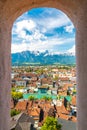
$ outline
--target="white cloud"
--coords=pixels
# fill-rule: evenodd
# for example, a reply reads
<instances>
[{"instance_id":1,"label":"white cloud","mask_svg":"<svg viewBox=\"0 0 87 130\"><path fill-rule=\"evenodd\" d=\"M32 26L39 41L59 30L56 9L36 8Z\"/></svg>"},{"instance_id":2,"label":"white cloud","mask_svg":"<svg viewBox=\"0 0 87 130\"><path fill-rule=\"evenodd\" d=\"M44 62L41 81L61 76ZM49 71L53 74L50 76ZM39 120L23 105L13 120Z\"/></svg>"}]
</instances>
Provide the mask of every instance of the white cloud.
<instances>
[{"instance_id":1,"label":"white cloud","mask_svg":"<svg viewBox=\"0 0 87 130\"><path fill-rule=\"evenodd\" d=\"M27 44L23 43L19 44L12 44L11 49L12 54L13 53L20 52L28 50L28 48Z\"/></svg>"},{"instance_id":2,"label":"white cloud","mask_svg":"<svg viewBox=\"0 0 87 130\"><path fill-rule=\"evenodd\" d=\"M33 37L33 40L38 40L42 39L46 40L47 37L42 33L39 31L41 30L35 29L32 35L30 36Z\"/></svg>"},{"instance_id":3,"label":"white cloud","mask_svg":"<svg viewBox=\"0 0 87 130\"><path fill-rule=\"evenodd\" d=\"M67 51L67 52L72 54L75 55L75 45L72 45L74 46Z\"/></svg>"},{"instance_id":4,"label":"white cloud","mask_svg":"<svg viewBox=\"0 0 87 130\"><path fill-rule=\"evenodd\" d=\"M22 43L22 41L29 42L33 42L33 40L46 39L46 35L45 37L44 34L40 32L42 30L38 29L39 28L35 25L37 24L32 20L21 20L23 21L19 21L14 25L13 30L13 32L12 33L17 35L17 38L21 40ZM32 33L33 34L27 34L26 30L27 31L28 31Z\"/></svg>"},{"instance_id":5,"label":"white cloud","mask_svg":"<svg viewBox=\"0 0 87 130\"><path fill-rule=\"evenodd\" d=\"M74 25L72 23L71 25L64 27L65 31L69 33L72 33L74 28Z\"/></svg>"},{"instance_id":6,"label":"white cloud","mask_svg":"<svg viewBox=\"0 0 87 130\"><path fill-rule=\"evenodd\" d=\"M38 51L42 52L46 50L53 51L55 51L54 47L56 47L54 46L58 47L58 45L62 45L67 43L71 43L69 42L73 41L73 38L68 38L70 39L64 38L53 37L51 38L52 39L48 38L43 41L39 39L35 40L36 39L32 40L29 44L27 41L27 44L24 40L21 44L12 44L12 49L11 47L12 53L20 52L28 50L33 51Z\"/></svg>"},{"instance_id":7,"label":"white cloud","mask_svg":"<svg viewBox=\"0 0 87 130\"><path fill-rule=\"evenodd\" d=\"M31 30L36 27L36 25L34 21L30 19L28 20L23 20L16 23L16 28L17 26L16 31L18 33L22 30L24 29Z\"/></svg>"},{"instance_id":8,"label":"white cloud","mask_svg":"<svg viewBox=\"0 0 87 130\"><path fill-rule=\"evenodd\" d=\"M54 50L55 52L54 46L63 45L63 44L73 42L74 44L74 38L67 38L69 37L64 38L58 37L58 34L55 34L55 36L51 36L51 37L45 35L46 31L47 32L53 31L52 33L54 33L53 28L54 30L54 28L58 28L63 26L67 26L64 29L67 31L65 32L70 32L70 33L72 32L74 27L71 23L71 22L67 16L61 13L56 14L54 10L54 14L52 17L52 11L53 10L49 11L49 8L48 11L50 15L47 15L47 17L43 14L41 14L41 18L33 17L34 18L29 17L29 19L24 17L24 19L23 20L23 15L19 20L15 22L13 28L12 33L16 35L16 39L18 39L19 42L20 40L20 43L18 44L14 42L17 41L17 40L14 40L14 36L13 39L12 43L13 42L12 46L11 50L12 48L12 53L25 51L28 50L32 51L36 51L39 50L37 51ZM47 13L45 9L44 13ZM29 32L31 33L26 33ZM27 16L27 13L26 14Z\"/></svg>"},{"instance_id":9,"label":"white cloud","mask_svg":"<svg viewBox=\"0 0 87 130\"><path fill-rule=\"evenodd\" d=\"M44 32L51 29L56 28L58 28L69 24L70 23L71 23L69 19L66 15L61 15L56 17L52 16L54 17L47 16L49 17L44 17L44 18L37 20L39 19L35 19L36 23L39 25L43 26L44 28Z\"/></svg>"},{"instance_id":10,"label":"white cloud","mask_svg":"<svg viewBox=\"0 0 87 130\"><path fill-rule=\"evenodd\" d=\"M22 29L18 35L19 39L21 36L21 38L25 38L26 36L26 32L23 30Z\"/></svg>"}]
</instances>

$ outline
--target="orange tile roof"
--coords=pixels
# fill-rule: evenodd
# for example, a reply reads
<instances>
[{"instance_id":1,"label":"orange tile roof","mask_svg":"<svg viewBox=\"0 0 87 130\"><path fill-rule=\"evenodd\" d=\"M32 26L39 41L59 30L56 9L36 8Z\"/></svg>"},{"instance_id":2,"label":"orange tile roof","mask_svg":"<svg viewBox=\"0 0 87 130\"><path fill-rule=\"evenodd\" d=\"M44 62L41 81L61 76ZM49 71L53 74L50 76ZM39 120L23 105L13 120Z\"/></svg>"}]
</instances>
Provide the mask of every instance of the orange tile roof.
<instances>
[{"instance_id":1,"label":"orange tile roof","mask_svg":"<svg viewBox=\"0 0 87 130\"><path fill-rule=\"evenodd\" d=\"M31 116L35 116L33 117L38 116L39 116L40 109L38 108L32 108L29 112L28 110L28 114Z\"/></svg>"},{"instance_id":2,"label":"orange tile roof","mask_svg":"<svg viewBox=\"0 0 87 130\"><path fill-rule=\"evenodd\" d=\"M60 113L69 114L69 113L66 109L62 103L62 106L57 106L56 109L57 107L57 112Z\"/></svg>"},{"instance_id":3,"label":"orange tile roof","mask_svg":"<svg viewBox=\"0 0 87 130\"><path fill-rule=\"evenodd\" d=\"M39 117L40 109L38 107L39 104L40 108L41 106L44 111L44 119L47 115L48 117L48 112L51 107L54 107L52 106L51 105L51 101L39 100L36 102L34 100L33 104L32 101L23 101L19 102L18 103L15 108L18 110L24 111L25 109L26 111L26 103L28 102L28 104L27 111L29 115L35 117ZM56 106L57 110L57 112L56 116L58 117L59 115L60 118L68 120L69 116L69 111L65 108L63 104L61 105L63 106ZM76 117L73 116L72 119L72 121L76 122Z\"/></svg>"},{"instance_id":4,"label":"orange tile roof","mask_svg":"<svg viewBox=\"0 0 87 130\"><path fill-rule=\"evenodd\" d=\"M76 96L73 96L72 99L72 105L76 106Z\"/></svg>"},{"instance_id":5,"label":"orange tile roof","mask_svg":"<svg viewBox=\"0 0 87 130\"><path fill-rule=\"evenodd\" d=\"M68 118L69 116L65 114L59 114L59 118L61 118L67 120L68 120Z\"/></svg>"},{"instance_id":6,"label":"orange tile roof","mask_svg":"<svg viewBox=\"0 0 87 130\"><path fill-rule=\"evenodd\" d=\"M27 101L23 100L24 101L19 101L16 106L15 108L16 110L25 111L26 109Z\"/></svg>"}]
</instances>

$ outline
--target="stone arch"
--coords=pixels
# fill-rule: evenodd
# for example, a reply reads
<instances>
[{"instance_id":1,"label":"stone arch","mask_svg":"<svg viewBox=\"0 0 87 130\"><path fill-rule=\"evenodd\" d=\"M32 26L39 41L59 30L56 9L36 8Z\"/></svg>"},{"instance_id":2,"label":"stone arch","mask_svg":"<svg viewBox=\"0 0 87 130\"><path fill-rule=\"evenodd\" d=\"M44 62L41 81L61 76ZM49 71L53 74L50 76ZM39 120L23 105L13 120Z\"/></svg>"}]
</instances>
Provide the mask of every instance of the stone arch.
<instances>
[{"instance_id":1,"label":"stone arch","mask_svg":"<svg viewBox=\"0 0 87 130\"><path fill-rule=\"evenodd\" d=\"M70 1L70 2L67 0L66 2L62 0L63 1L59 0L60 1L54 0L46 0L48 1L44 0L30 0L32 1L26 0L26 2L23 0L21 1L23 2L16 0L14 2L14 0L11 2L8 0L4 0L6 1L2 3L5 3L4 6L1 7L5 8L1 10L6 11L2 13L4 13L4 17L6 21L7 20L11 23L9 24L13 24L14 21L21 15L25 12L28 12L26 11L33 9L31 8L46 7L55 8L61 10L63 12L70 18L74 25L75 25L75 19L77 12L77 5L74 1ZM79 4L78 5L79 7Z\"/></svg>"},{"instance_id":2,"label":"stone arch","mask_svg":"<svg viewBox=\"0 0 87 130\"><path fill-rule=\"evenodd\" d=\"M0 130L9 130L10 126L9 127L10 119L10 83L11 61L11 31L13 22L15 21L17 17L18 17L25 12L33 8L40 7L49 7L56 8L64 12L71 20L76 28L76 53L77 61L76 59L77 67L77 96L78 116L77 130L84 130L87 126L87 104L86 106L87 98L87 64L86 58L87 60L87 14L86 16L87 8L87 0L62 0L17 0L0 0Z\"/></svg>"}]
</instances>

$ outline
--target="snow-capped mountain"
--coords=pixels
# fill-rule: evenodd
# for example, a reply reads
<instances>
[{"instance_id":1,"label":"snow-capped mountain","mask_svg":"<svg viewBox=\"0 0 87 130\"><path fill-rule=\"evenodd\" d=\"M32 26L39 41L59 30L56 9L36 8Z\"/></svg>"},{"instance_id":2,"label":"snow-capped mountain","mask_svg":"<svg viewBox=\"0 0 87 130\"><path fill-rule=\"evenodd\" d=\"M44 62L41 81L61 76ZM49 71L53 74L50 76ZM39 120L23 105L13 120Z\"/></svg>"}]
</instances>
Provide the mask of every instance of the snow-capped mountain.
<instances>
[{"instance_id":1,"label":"snow-capped mountain","mask_svg":"<svg viewBox=\"0 0 87 130\"><path fill-rule=\"evenodd\" d=\"M52 53L47 50L43 52L35 51L25 51L18 53L13 53L12 56L12 65L16 65L17 64L22 65L28 63L36 63L39 64L37 63L42 64L53 64L57 63L62 64L75 64L75 56L70 53L62 53L60 54L55 52L54 54L52 51Z\"/></svg>"}]
</instances>

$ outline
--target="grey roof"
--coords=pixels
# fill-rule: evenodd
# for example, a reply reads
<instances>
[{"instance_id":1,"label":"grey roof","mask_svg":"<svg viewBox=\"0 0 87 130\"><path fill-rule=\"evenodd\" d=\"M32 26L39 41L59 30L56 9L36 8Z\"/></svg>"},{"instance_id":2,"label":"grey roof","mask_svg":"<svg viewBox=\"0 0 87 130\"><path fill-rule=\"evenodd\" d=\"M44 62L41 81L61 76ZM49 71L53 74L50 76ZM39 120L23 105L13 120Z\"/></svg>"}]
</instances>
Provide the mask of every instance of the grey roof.
<instances>
[{"instance_id":1,"label":"grey roof","mask_svg":"<svg viewBox=\"0 0 87 130\"><path fill-rule=\"evenodd\" d=\"M31 124L34 124L34 120L33 117L31 117L28 115L24 113L23 113L19 119L18 120L17 124L15 128L15 130L30 130L31 128Z\"/></svg>"},{"instance_id":2,"label":"grey roof","mask_svg":"<svg viewBox=\"0 0 87 130\"><path fill-rule=\"evenodd\" d=\"M34 120L33 117L31 117L28 115L24 113L20 116L20 117L18 121L19 122L31 122L29 123L34 124Z\"/></svg>"},{"instance_id":3,"label":"grey roof","mask_svg":"<svg viewBox=\"0 0 87 130\"><path fill-rule=\"evenodd\" d=\"M11 117L10 124L10 129L16 128L15 127L17 124L19 118L21 117L22 113L19 114L15 116Z\"/></svg>"},{"instance_id":4,"label":"grey roof","mask_svg":"<svg viewBox=\"0 0 87 130\"><path fill-rule=\"evenodd\" d=\"M17 125L19 126L16 126L15 130L30 130L31 128L31 124L27 122L22 122Z\"/></svg>"},{"instance_id":5,"label":"grey roof","mask_svg":"<svg viewBox=\"0 0 87 130\"><path fill-rule=\"evenodd\" d=\"M31 126L30 125L30 124L34 124L34 120L33 117L31 117L28 115L24 113L20 113L22 114L17 115L13 117L12 117L10 125L10 130L13 130L11 129L15 128L15 130L22 130L20 125L24 126L22 127L26 126L26 128Z\"/></svg>"},{"instance_id":6,"label":"grey roof","mask_svg":"<svg viewBox=\"0 0 87 130\"><path fill-rule=\"evenodd\" d=\"M62 119L59 118L58 121L62 126L62 130L76 130L76 123L74 122Z\"/></svg>"}]
</instances>

